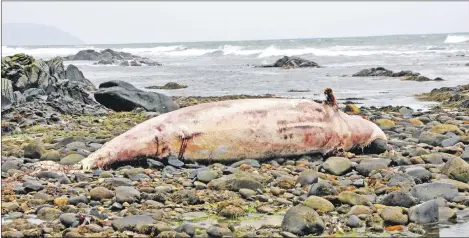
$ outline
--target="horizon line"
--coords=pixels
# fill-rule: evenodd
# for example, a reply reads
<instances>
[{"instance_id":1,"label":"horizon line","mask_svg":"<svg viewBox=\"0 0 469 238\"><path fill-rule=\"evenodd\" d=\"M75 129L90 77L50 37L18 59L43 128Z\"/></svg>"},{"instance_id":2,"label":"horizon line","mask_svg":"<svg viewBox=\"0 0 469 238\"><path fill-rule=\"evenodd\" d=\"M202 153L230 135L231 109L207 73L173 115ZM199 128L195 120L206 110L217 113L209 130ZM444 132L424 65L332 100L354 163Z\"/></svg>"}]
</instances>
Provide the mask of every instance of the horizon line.
<instances>
[{"instance_id":1,"label":"horizon line","mask_svg":"<svg viewBox=\"0 0 469 238\"><path fill-rule=\"evenodd\" d=\"M25 46L31 47L34 46L78 46L101 45L121 45L144 44L170 44L193 43L202 43L225 42L245 42L264 41L287 40L297 40L320 39L330 39L337 38L335 39L346 38L363 38L376 37L399 36L404 36L408 35L412 36L419 35L432 35L455 34L469 34L469 31L463 31L459 32L450 32L428 33L403 33L395 34L373 35L367 35L345 36L341 36L337 37L333 36L317 37L303 37L293 38L259 39L232 40L211 40L189 41L171 41L149 42L139 42L117 43L88 43L77 45L64 44L58 45L1 45L4 46L18 47ZM9 22L1 24L21 23L24 22ZM78 38L84 42L79 36Z\"/></svg>"}]
</instances>

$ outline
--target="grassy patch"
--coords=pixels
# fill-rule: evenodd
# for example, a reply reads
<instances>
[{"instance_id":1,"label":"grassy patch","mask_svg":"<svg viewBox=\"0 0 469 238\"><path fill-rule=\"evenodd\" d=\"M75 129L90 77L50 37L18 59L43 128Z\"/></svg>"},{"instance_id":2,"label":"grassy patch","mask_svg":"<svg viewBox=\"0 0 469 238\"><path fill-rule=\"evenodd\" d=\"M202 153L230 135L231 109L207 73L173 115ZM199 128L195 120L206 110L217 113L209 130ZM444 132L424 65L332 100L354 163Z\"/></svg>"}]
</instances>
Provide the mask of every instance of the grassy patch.
<instances>
[{"instance_id":1,"label":"grassy patch","mask_svg":"<svg viewBox=\"0 0 469 238\"><path fill-rule=\"evenodd\" d=\"M107 138L111 138L119 135L147 119L146 114L145 113L123 112L113 112L104 117L98 116L82 116L60 115L62 122L50 125L37 125L25 128L19 133L10 135L2 136L2 156L22 156L22 145L32 140L37 140L44 144L49 144L58 138L75 137L86 137Z\"/></svg>"}]
</instances>

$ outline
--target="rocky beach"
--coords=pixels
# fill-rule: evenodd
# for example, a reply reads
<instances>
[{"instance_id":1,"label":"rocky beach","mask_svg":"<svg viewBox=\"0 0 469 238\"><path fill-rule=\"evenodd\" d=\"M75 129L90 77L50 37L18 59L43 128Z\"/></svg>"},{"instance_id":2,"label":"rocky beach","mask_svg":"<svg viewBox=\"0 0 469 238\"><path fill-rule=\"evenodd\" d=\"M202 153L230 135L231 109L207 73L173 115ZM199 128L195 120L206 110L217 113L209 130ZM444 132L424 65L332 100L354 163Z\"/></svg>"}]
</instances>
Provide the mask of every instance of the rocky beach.
<instances>
[{"instance_id":1,"label":"rocky beach","mask_svg":"<svg viewBox=\"0 0 469 238\"><path fill-rule=\"evenodd\" d=\"M88 75L72 64L64 65L64 60L90 60L119 66L165 67L158 62L132 54L108 49L103 51L86 50L74 55L43 60L24 54L18 54L2 58L2 142L1 191L2 237L277 237L320 236L328 237L423 236L441 235L444 229L457 227L452 236L463 235L469 224L469 85L442 87L415 96L418 100L433 101L439 105L425 110L417 110L404 105L378 107L353 105L358 99L341 100L340 108L349 114L360 115L377 124L385 133L388 139L388 150L380 154L360 150L329 155L311 155L294 158L275 158L265 161L247 159L233 163L198 164L173 158L162 161L149 158L130 163L121 163L104 170L97 169L87 173L75 169L74 165L115 137L147 119L181 108L202 103L234 99L280 97L273 94L210 96L168 96L163 93L138 88L128 82L113 80L94 85ZM393 71L380 67L360 70L352 77L387 77L422 83L445 80L438 77L427 77L411 71ZM294 71L304 67L321 68L317 63L298 57L285 57L266 67L277 67ZM160 88L182 90L189 86L169 82ZM313 92L320 93L323 89L314 88Z\"/></svg>"}]
</instances>

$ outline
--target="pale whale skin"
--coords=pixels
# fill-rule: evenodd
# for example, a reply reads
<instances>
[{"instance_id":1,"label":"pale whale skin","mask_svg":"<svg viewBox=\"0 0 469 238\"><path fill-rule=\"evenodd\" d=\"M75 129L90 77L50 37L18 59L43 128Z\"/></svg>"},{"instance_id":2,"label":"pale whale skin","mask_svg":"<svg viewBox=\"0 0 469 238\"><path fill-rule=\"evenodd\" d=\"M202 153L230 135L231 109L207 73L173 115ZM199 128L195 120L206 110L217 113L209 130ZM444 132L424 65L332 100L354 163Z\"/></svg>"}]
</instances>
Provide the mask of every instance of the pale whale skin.
<instances>
[{"instance_id":1,"label":"pale whale skin","mask_svg":"<svg viewBox=\"0 0 469 238\"><path fill-rule=\"evenodd\" d=\"M161 158L173 153L186 160L193 161L206 160L216 162L249 159L262 159L275 157L300 155L317 152L322 154L341 149L346 151L359 147L365 147L375 140L380 139L386 140L386 136L376 124L359 116L349 116L337 108L307 100L299 99L245 99L206 103L184 108L155 117L139 124L108 142L104 146L87 157L81 163L83 169L103 168L115 162L132 160L139 156L154 156Z\"/></svg>"}]
</instances>

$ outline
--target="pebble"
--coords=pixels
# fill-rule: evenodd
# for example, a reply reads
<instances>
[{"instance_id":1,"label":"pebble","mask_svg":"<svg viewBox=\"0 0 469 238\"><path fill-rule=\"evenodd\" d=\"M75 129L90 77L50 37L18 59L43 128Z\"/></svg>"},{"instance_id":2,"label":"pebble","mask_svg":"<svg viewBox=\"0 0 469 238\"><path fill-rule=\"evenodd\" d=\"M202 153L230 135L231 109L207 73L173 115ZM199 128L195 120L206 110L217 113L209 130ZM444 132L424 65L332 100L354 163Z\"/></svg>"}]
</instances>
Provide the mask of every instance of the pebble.
<instances>
[{"instance_id":1,"label":"pebble","mask_svg":"<svg viewBox=\"0 0 469 238\"><path fill-rule=\"evenodd\" d=\"M328 173L339 176L344 174L348 172L352 168L352 164L348 158L340 157L330 157L324 162L322 166Z\"/></svg>"},{"instance_id":2,"label":"pebble","mask_svg":"<svg viewBox=\"0 0 469 238\"><path fill-rule=\"evenodd\" d=\"M321 218L315 210L311 208L302 205L298 205L291 208L287 211L283 219L282 223L282 227L283 231L291 232L296 235L303 236L312 234L314 235L321 234L325 228L324 223Z\"/></svg>"},{"instance_id":3,"label":"pebble","mask_svg":"<svg viewBox=\"0 0 469 238\"><path fill-rule=\"evenodd\" d=\"M71 213L64 213L59 216L59 218L62 224L67 227L75 227L79 225L79 220L77 216L77 214Z\"/></svg>"},{"instance_id":4,"label":"pebble","mask_svg":"<svg viewBox=\"0 0 469 238\"><path fill-rule=\"evenodd\" d=\"M321 197L322 196L332 195L336 194L336 191L334 187L329 183L324 181L320 181L320 182L313 184L310 188L308 194L310 196L312 195Z\"/></svg>"},{"instance_id":5,"label":"pebble","mask_svg":"<svg viewBox=\"0 0 469 238\"><path fill-rule=\"evenodd\" d=\"M65 165L72 165L76 164L85 158L83 155L77 154L71 154L65 157L60 160L60 164Z\"/></svg>"},{"instance_id":6,"label":"pebble","mask_svg":"<svg viewBox=\"0 0 469 238\"><path fill-rule=\"evenodd\" d=\"M430 181L432 177L432 176L431 172L424 168L419 167L415 167L417 168L414 168L406 170L406 173L413 177L416 184L425 183Z\"/></svg>"},{"instance_id":7,"label":"pebble","mask_svg":"<svg viewBox=\"0 0 469 238\"><path fill-rule=\"evenodd\" d=\"M390 161L392 160L379 158L380 159L369 159L361 161L356 167L356 169L361 175L368 176L370 175L371 171L381 169L387 169L389 165L392 162Z\"/></svg>"},{"instance_id":8,"label":"pebble","mask_svg":"<svg viewBox=\"0 0 469 238\"><path fill-rule=\"evenodd\" d=\"M409 215L409 220L416 223L421 224L426 224L431 223L438 222L439 218L439 208L438 204L435 200L431 200L426 202L425 202L410 208L408 213Z\"/></svg>"},{"instance_id":9,"label":"pebble","mask_svg":"<svg viewBox=\"0 0 469 238\"><path fill-rule=\"evenodd\" d=\"M453 184L437 182L432 182L434 183L426 183L417 185L412 188L411 193L412 195L421 201L428 201L437 198L442 197L450 201L455 197L459 195L457 187Z\"/></svg>"},{"instance_id":10,"label":"pebble","mask_svg":"<svg viewBox=\"0 0 469 238\"><path fill-rule=\"evenodd\" d=\"M111 223L112 227L116 230L123 230L130 229L133 227L137 227L143 225L149 225L154 224L154 219L149 216L145 215L131 215L133 216L128 216L114 220Z\"/></svg>"},{"instance_id":11,"label":"pebble","mask_svg":"<svg viewBox=\"0 0 469 238\"><path fill-rule=\"evenodd\" d=\"M250 198L256 195L257 193L256 191L249 189L240 189L239 192L241 195L242 196L245 198Z\"/></svg>"},{"instance_id":12,"label":"pebble","mask_svg":"<svg viewBox=\"0 0 469 238\"><path fill-rule=\"evenodd\" d=\"M355 215L351 215L348 219L346 224L348 224L346 225L352 228L355 228L360 227L360 222L361 224L360 218L357 218L359 217Z\"/></svg>"},{"instance_id":13,"label":"pebble","mask_svg":"<svg viewBox=\"0 0 469 238\"><path fill-rule=\"evenodd\" d=\"M380 215L385 222L392 225L406 225L408 222L408 216L405 214L403 214L403 209L399 207L387 207L383 209L383 210L380 214Z\"/></svg>"},{"instance_id":14,"label":"pebble","mask_svg":"<svg viewBox=\"0 0 469 238\"><path fill-rule=\"evenodd\" d=\"M306 206L311 208L319 212L330 212L334 211L335 208L333 204L329 201L323 198L315 196L309 196L304 202L303 204Z\"/></svg>"},{"instance_id":15,"label":"pebble","mask_svg":"<svg viewBox=\"0 0 469 238\"><path fill-rule=\"evenodd\" d=\"M24 182L22 186L24 187L25 191L39 191L43 189L44 189L44 185L42 185L39 181L29 180L25 182Z\"/></svg>"},{"instance_id":16,"label":"pebble","mask_svg":"<svg viewBox=\"0 0 469 238\"><path fill-rule=\"evenodd\" d=\"M120 203L129 202L127 203L132 203L136 202L140 200L140 192L136 189L134 187L124 186L120 186L116 188L115 191L116 202Z\"/></svg>"},{"instance_id":17,"label":"pebble","mask_svg":"<svg viewBox=\"0 0 469 238\"><path fill-rule=\"evenodd\" d=\"M407 207L408 208L416 204L416 200L409 192L399 191L394 191L384 196L381 201L381 204L389 206Z\"/></svg>"},{"instance_id":18,"label":"pebble","mask_svg":"<svg viewBox=\"0 0 469 238\"><path fill-rule=\"evenodd\" d=\"M318 178L319 178L316 171L312 170L303 170L299 175L296 181L297 184L301 184L301 186L304 186L309 184L313 184L317 182L318 182Z\"/></svg>"},{"instance_id":19,"label":"pebble","mask_svg":"<svg viewBox=\"0 0 469 238\"><path fill-rule=\"evenodd\" d=\"M218 177L218 173L216 171L210 170L204 170L206 171L202 171L197 174L197 179L202 182L207 183Z\"/></svg>"},{"instance_id":20,"label":"pebble","mask_svg":"<svg viewBox=\"0 0 469 238\"><path fill-rule=\"evenodd\" d=\"M114 197L114 192L104 187L96 187L90 190L90 196L92 200L96 200L99 201L105 199L109 199Z\"/></svg>"},{"instance_id":21,"label":"pebble","mask_svg":"<svg viewBox=\"0 0 469 238\"><path fill-rule=\"evenodd\" d=\"M67 177L69 176L63 175L59 177L58 182L61 184L70 184L73 182Z\"/></svg>"}]
</instances>

